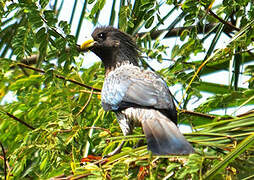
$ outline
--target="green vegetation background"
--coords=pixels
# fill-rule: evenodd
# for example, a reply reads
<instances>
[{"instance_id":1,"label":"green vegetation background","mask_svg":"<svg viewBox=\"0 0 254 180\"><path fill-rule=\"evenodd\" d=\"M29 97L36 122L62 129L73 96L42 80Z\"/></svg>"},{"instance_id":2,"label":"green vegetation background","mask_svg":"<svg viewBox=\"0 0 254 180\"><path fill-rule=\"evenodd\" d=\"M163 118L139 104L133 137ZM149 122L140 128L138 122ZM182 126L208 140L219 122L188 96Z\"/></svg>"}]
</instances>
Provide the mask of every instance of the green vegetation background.
<instances>
[{"instance_id":1,"label":"green vegetation background","mask_svg":"<svg viewBox=\"0 0 254 180\"><path fill-rule=\"evenodd\" d=\"M96 27L106 0L84 0L82 4L82 12L78 15L75 8L81 4L76 0L68 22L59 20L58 16L62 9L63 0L20 0L14 1L0 0L0 19L0 102L10 92L15 93L18 100L0 104L0 179L44 179L66 177L74 179L216 179L252 179L254 175L254 149L253 145L254 137L254 110L236 116L226 113L228 109L234 107L236 111L254 103L254 56L253 51L254 29L254 13L253 0L224 0L218 2L214 0L169 0L165 1L145 0L130 1L126 0L111 0L112 6L107 24L116 26L134 36L143 54L140 62L147 68L149 59L155 59L159 62L171 60L173 64L157 72L167 81L169 86L180 84L178 91L184 91L182 98L177 100L182 103L178 111L179 123L187 125L193 129L193 133L186 133L185 136L194 146L196 153L189 156L151 156L144 145L138 148L133 149L139 140L144 138L141 128L136 128L133 135L123 137L114 115L109 112L104 112L100 105L100 90L102 86L104 75L104 70L101 63L96 63L88 69L83 68L82 63L90 59L76 58L80 55L76 43L77 37L82 34L81 24L85 21L91 21ZM201 77L222 71L227 71L229 77L231 81L226 85L202 81ZM185 109L194 98L201 102L202 92L212 93L211 97L204 101L193 111ZM100 158L113 150L123 139L127 140L122 152L105 160ZM70 33L74 15L81 17L74 37ZM181 41L171 40L172 52L159 41L177 36ZM225 46L215 50L216 45L223 40L222 34L226 34L231 39ZM162 17L159 9L170 4L171 10ZM241 75L247 75L246 88L239 87ZM226 110L224 115L212 115L213 110ZM168 19L174 20L164 30L160 27L166 23ZM208 48L204 46L204 41L210 37ZM200 58L199 53L205 53L205 58ZM175 10L179 12L179 17L174 15ZM178 22L184 26L179 27Z\"/></svg>"}]
</instances>

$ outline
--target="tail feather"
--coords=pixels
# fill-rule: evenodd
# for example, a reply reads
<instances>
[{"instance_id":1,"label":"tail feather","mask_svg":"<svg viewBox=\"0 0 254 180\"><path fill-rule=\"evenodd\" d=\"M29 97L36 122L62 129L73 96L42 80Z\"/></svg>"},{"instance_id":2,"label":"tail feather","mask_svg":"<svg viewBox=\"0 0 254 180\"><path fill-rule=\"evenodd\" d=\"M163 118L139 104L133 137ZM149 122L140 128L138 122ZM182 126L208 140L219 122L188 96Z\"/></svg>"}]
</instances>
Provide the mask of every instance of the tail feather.
<instances>
[{"instance_id":1,"label":"tail feather","mask_svg":"<svg viewBox=\"0 0 254 180\"><path fill-rule=\"evenodd\" d=\"M148 146L148 150L151 150L153 154L158 155L162 155L177 154L182 155L194 153L194 150L190 144L184 137L179 130L175 124L166 117L162 115L157 110L157 114L152 116L148 119L144 119L141 121L144 133L145 133L147 141Z\"/></svg>"}]
</instances>

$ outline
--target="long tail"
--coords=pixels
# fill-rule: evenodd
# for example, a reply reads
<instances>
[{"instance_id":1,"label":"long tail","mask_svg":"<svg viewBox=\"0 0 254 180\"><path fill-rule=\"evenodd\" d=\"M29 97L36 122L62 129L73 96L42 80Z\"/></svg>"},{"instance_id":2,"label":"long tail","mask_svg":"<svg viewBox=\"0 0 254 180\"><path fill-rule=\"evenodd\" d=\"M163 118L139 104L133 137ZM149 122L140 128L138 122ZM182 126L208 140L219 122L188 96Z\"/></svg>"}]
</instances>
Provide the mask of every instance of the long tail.
<instances>
[{"instance_id":1,"label":"long tail","mask_svg":"<svg viewBox=\"0 0 254 180\"><path fill-rule=\"evenodd\" d=\"M165 116L163 115L158 111L154 110L155 111L149 112L151 113L148 119L146 115L146 117L143 117L147 119L142 119L141 122L143 129L144 132L146 136L148 146L148 150L151 150L153 154L158 155L168 155L173 154L182 155L194 153L194 150L190 144L184 137L179 130L176 125Z\"/></svg>"}]
</instances>

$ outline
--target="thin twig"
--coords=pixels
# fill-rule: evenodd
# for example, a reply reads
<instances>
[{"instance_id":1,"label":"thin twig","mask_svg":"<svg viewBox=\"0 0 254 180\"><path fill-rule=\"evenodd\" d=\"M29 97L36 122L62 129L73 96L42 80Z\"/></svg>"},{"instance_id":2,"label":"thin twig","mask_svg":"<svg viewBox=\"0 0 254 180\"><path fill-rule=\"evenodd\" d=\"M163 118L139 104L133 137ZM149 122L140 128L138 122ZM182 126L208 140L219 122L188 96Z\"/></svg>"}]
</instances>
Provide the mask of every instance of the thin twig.
<instances>
[{"instance_id":1,"label":"thin twig","mask_svg":"<svg viewBox=\"0 0 254 180\"><path fill-rule=\"evenodd\" d=\"M74 175L67 176L67 177L63 174L52 178L49 180L74 180L83 178L94 174L88 173L90 174L87 174L81 175L74 177Z\"/></svg>"},{"instance_id":2,"label":"thin twig","mask_svg":"<svg viewBox=\"0 0 254 180\"><path fill-rule=\"evenodd\" d=\"M91 89L95 91L101 91L101 89L90 86L87 85L77 81L73 79L70 79L66 78L63 76L55 74L56 77L63 80L68 81L70 82L86 88ZM17 63L17 65L25 68L29 69L45 74L45 71L37 68L32 67L28 65L21 63Z\"/></svg>"},{"instance_id":3,"label":"thin twig","mask_svg":"<svg viewBox=\"0 0 254 180\"><path fill-rule=\"evenodd\" d=\"M7 112L5 112L6 115L15 120L19 122L32 130L36 129L35 128L28 124L24 121L11 114Z\"/></svg>"},{"instance_id":4,"label":"thin twig","mask_svg":"<svg viewBox=\"0 0 254 180\"><path fill-rule=\"evenodd\" d=\"M79 90L80 92L89 93L90 95L91 91L83 90ZM101 95L101 92L94 92L91 94L96 95Z\"/></svg>"},{"instance_id":5,"label":"thin twig","mask_svg":"<svg viewBox=\"0 0 254 180\"><path fill-rule=\"evenodd\" d=\"M58 32L56 28L54 27L49 26L46 19L45 18L41 16L41 19L45 22L43 23L47 24L47 26L51 29L62 38L65 39L66 39L62 34ZM79 45L77 44L76 43L77 49L80 53L81 50Z\"/></svg>"},{"instance_id":6,"label":"thin twig","mask_svg":"<svg viewBox=\"0 0 254 180\"><path fill-rule=\"evenodd\" d=\"M95 127L85 127L82 129L97 129L105 131L111 136L112 136L112 135L110 131L111 130L105 129L107 128Z\"/></svg>"},{"instance_id":7,"label":"thin twig","mask_svg":"<svg viewBox=\"0 0 254 180\"><path fill-rule=\"evenodd\" d=\"M6 180L7 178L7 163L5 151L3 146L1 142L0 143L0 144L2 151L4 159L4 179Z\"/></svg>"},{"instance_id":8,"label":"thin twig","mask_svg":"<svg viewBox=\"0 0 254 180\"><path fill-rule=\"evenodd\" d=\"M64 39L66 38L53 27L49 26L47 21L44 17L40 16L44 23L47 24L48 27L54 31L54 32L60 36L62 36L60 37Z\"/></svg>"},{"instance_id":9,"label":"thin twig","mask_svg":"<svg viewBox=\"0 0 254 180\"><path fill-rule=\"evenodd\" d=\"M254 57L254 53L250 52L252 51L247 51L250 56L253 57ZM254 40L253 39L253 41L254 41Z\"/></svg>"},{"instance_id":10,"label":"thin twig","mask_svg":"<svg viewBox=\"0 0 254 180\"><path fill-rule=\"evenodd\" d=\"M180 112L183 113L190 114L191 115L203 117L207 118L212 119L216 118L216 116L207 114L200 113L198 112L190 111L182 109L180 109Z\"/></svg>"},{"instance_id":11,"label":"thin twig","mask_svg":"<svg viewBox=\"0 0 254 180\"><path fill-rule=\"evenodd\" d=\"M250 114L254 114L254 109L253 109L249 111L239 115L237 115L237 117L241 117L246 116Z\"/></svg>"},{"instance_id":12,"label":"thin twig","mask_svg":"<svg viewBox=\"0 0 254 180\"><path fill-rule=\"evenodd\" d=\"M102 130L106 132L111 136L112 136L111 132L109 132L111 131L105 128L99 127L84 127L81 129L86 129L84 130L89 129L95 129ZM59 130L55 132L54 133L55 136L57 133L67 133L73 131L73 129L61 129L63 130Z\"/></svg>"},{"instance_id":13,"label":"thin twig","mask_svg":"<svg viewBox=\"0 0 254 180\"><path fill-rule=\"evenodd\" d=\"M229 27L230 28L231 28L237 31L240 31L240 28L238 28L232 24L222 19L214 13L213 12L210 8L209 11L209 12L211 15L222 23Z\"/></svg>"},{"instance_id":14,"label":"thin twig","mask_svg":"<svg viewBox=\"0 0 254 180\"><path fill-rule=\"evenodd\" d=\"M208 114L199 113L199 112L190 111L183 109L179 109L180 113L184 113L196 116L204 117L205 118L212 119L216 118L216 116ZM236 117L241 117L246 116L250 114L254 114L254 110L251 110L247 112L242 114L237 115ZM232 117L228 118L226 119L232 119Z\"/></svg>"},{"instance_id":15,"label":"thin twig","mask_svg":"<svg viewBox=\"0 0 254 180\"><path fill-rule=\"evenodd\" d=\"M89 103L93 94L93 88L92 90L89 97L87 101L80 111L78 112L77 116L79 116L84 110Z\"/></svg>"},{"instance_id":16,"label":"thin twig","mask_svg":"<svg viewBox=\"0 0 254 180\"><path fill-rule=\"evenodd\" d=\"M70 179L71 180L75 180L82 179L88 176L93 175L95 174L89 173L87 174L85 174L74 177L72 176L67 177L68 180Z\"/></svg>"},{"instance_id":17,"label":"thin twig","mask_svg":"<svg viewBox=\"0 0 254 180\"><path fill-rule=\"evenodd\" d=\"M9 172L11 170L10 166L7 160L6 161L6 162L8 170ZM2 156L0 156L0 159L4 160L4 157ZM6 153L6 152L5 151L5 153Z\"/></svg>"}]
</instances>

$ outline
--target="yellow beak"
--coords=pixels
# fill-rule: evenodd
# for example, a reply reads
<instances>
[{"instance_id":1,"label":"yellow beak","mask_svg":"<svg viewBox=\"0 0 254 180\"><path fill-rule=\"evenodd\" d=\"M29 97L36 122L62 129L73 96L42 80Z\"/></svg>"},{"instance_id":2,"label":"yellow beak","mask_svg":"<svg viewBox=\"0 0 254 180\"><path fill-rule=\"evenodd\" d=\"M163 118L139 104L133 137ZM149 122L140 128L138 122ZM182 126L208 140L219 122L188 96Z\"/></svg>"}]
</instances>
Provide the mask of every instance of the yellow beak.
<instances>
[{"instance_id":1,"label":"yellow beak","mask_svg":"<svg viewBox=\"0 0 254 180\"><path fill-rule=\"evenodd\" d=\"M92 39L90 39L81 44L80 48L82 51L86 50L90 47L94 45L94 40Z\"/></svg>"}]
</instances>

